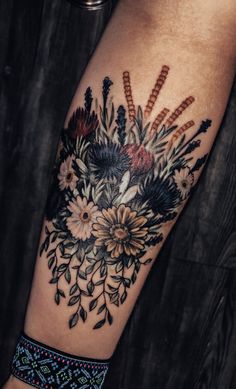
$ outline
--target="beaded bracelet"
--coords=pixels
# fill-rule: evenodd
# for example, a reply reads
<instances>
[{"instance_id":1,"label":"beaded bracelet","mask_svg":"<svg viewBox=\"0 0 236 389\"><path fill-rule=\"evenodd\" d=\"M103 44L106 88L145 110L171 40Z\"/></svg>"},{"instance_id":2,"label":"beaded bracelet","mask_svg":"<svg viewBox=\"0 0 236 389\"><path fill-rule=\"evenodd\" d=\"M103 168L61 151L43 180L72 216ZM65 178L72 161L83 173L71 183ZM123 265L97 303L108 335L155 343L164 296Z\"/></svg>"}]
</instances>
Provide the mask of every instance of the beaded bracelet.
<instances>
[{"instance_id":1,"label":"beaded bracelet","mask_svg":"<svg viewBox=\"0 0 236 389\"><path fill-rule=\"evenodd\" d=\"M100 360L77 357L55 349L30 338L30 337L23 333L20 337L18 342L12 364L12 374L17 378L36 388L51 389L59 389L63 388L74 389L101 389L107 373L109 365L109 360Z\"/></svg>"}]
</instances>

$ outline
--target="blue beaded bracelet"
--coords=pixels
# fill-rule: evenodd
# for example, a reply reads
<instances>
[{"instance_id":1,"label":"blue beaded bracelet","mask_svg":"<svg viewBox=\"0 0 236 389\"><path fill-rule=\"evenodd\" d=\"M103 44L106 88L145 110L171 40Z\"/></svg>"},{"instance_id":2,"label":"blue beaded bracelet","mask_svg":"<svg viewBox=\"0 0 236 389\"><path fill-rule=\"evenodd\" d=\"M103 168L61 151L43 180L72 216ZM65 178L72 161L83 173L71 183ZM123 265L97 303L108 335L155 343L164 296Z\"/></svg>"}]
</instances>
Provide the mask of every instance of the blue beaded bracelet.
<instances>
[{"instance_id":1,"label":"blue beaded bracelet","mask_svg":"<svg viewBox=\"0 0 236 389\"><path fill-rule=\"evenodd\" d=\"M109 360L100 360L77 357L60 351L32 339L23 333L18 342L12 364L12 374L17 378L36 388L51 389L101 389L105 379L109 365Z\"/></svg>"}]
</instances>

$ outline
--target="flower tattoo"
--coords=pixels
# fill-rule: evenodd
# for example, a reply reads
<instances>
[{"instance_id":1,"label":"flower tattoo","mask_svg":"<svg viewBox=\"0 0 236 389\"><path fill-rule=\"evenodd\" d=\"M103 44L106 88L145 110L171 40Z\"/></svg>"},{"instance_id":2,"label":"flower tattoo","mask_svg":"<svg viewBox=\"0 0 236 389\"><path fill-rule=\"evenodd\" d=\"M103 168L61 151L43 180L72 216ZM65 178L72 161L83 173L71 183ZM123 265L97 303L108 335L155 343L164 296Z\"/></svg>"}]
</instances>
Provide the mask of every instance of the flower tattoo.
<instances>
[{"instance_id":1,"label":"flower tattoo","mask_svg":"<svg viewBox=\"0 0 236 389\"><path fill-rule=\"evenodd\" d=\"M112 325L111 305L118 307L126 301L128 290L136 282L140 269L154 259L147 257L148 249L157 245L163 240L163 228L165 224L175 219L183 204L189 196L196 181L196 172L200 170L206 162L207 154L197 159L194 152L201 144L202 138L212 124L210 119L203 120L190 135L189 129L195 127L194 121L190 120L180 125L177 124L182 114L195 100L193 96L189 96L172 112L166 106L151 120L160 93L169 74L169 67L164 64L144 108L135 105L132 91L130 73L125 70L123 77L125 104L116 106L111 95L113 82L108 76L103 80L101 104L98 99L94 100L92 89L89 86L85 92L84 106L76 109L68 123L68 128L62 130L61 141L53 171L52 181L47 202L45 236L40 247L40 255L46 253L49 269L52 275L50 282L55 288L55 301L58 306L63 298L74 310L69 319L69 327L73 329L80 321L85 322L90 312L95 311L98 318L93 327L98 330L107 323Z\"/></svg>"},{"instance_id":2,"label":"flower tattoo","mask_svg":"<svg viewBox=\"0 0 236 389\"><path fill-rule=\"evenodd\" d=\"M145 238L148 232L148 228L143 226L147 223L147 219L143 216L137 216L137 211L133 211L128 207L121 203L118 208L114 207L102 210L102 216L97 218L97 223L94 223L93 228L94 228L93 235L97 238L95 242L95 246L105 246L107 251L110 252L111 258L119 258L123 254L128 256L132 255L135 256L145 247Z\"/></svg>"},{"instance_id":3,"label":"flower tattoo","mask_svg":"<svg viewBox=\"0 0 236 389\"><path fill-rule=\"evenodd\" d=\"M72 236L76 239L80 239L83 241L90 238L93 224L96 222L97 217L99 214L98 207L92 202L87 203L87 199L85 198L81 199L78 195L74 200L69 202L68 208L72 215L68 217L66 222L68 230L71 232Z\"/></svg>"},{"instance_id":4,"label":"flower tattoo","mask_svg":"<svg viewBox=\"0 0 236 389\"><path fill-rule=\"evenodd\" d=\"M174 181L179 191L182 198L183 199L185 199L188 195L190 191L194 180L194 176L193 175L189 170L188 168L184 168L179 171L180 170L176 170L173 176Z\"/></svg>"},{"instance_id":5,"label":"flower tattoo","mask_svg":"<svg viewBox=\"0 0 236 389\"><path fill-rule=\"evenodd\" d=\"M78 179L72 167L73 158L72 156L68 156L66 160L62 162L60 166L60 170L58 175L59 185L60 190L64 190L69 188L73 191L76 187L76 183Z\"/></svg>"}]
</instances>

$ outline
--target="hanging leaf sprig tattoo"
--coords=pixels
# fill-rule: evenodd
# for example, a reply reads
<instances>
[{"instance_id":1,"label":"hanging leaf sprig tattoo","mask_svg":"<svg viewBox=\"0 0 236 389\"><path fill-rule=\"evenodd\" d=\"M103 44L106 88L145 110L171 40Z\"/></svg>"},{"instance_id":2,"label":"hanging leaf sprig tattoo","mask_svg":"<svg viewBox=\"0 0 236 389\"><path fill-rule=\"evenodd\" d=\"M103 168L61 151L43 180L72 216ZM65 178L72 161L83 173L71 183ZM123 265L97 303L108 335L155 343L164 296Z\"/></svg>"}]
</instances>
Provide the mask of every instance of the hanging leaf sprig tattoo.
<instances>
[{"instance_id":1,"label":"hanging leaf sprig tattoo","mask_svg":"<svg viewBox=\"0 0 236 389\"><path fill-rule=\"evenodd\" d=\"M74 307L74 311L69 320L70 329L80 321L85 322L90 312L95 311L97 318L93 328L98 329L107 323L112 324L111 305L118 307L125 302L129 290L136 281L140 269L152 261L147 254L148 248L158 245L163 239L162 229L165 224L175 219L179 209L187 199L194 185L196 172L206 163L207 154L198 159L194 158L194 151L201 146L201 138L211 125L211 120L203 120L190 137L186 136L189 129L195 126L194 120L190 120L180 125L176 124L182 114L194 101L194 96L188 96L172 113L166 106L150 121L159 94L164 85L169 73L169 67L164 64L144 108L135 105L132 91L130 75L128 71L123 72L123 82L126 104L115 106L113 100L110 96L113 83L109 77L105 77L102 87L102 102L98 104L99 99L94 100L92 90L89 86L85 93L84 106L77 109L73 114L66 129L62 131L58 155L53 172L52 183L47 203L45 238L40 248L40 255L45 252L48 259L48 266L52 275L50 282L55 288L55 301L59 306L61 299L66 299L68 306Z\"/></svg>"}]
</instances>

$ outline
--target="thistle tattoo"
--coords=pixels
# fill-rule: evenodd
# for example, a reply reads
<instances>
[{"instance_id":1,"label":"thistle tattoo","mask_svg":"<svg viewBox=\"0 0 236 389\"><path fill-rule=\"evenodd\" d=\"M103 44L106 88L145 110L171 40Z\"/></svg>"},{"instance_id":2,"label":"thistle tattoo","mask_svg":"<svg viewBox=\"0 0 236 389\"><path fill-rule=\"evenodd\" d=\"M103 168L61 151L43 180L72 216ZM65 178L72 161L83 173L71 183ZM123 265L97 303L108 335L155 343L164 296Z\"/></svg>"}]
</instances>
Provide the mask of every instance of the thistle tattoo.
<instances>
[{"instance_id":1,"label":"thistle tattoo","mask_svg":"<svg viewBox=\"0 0 236 389\"><path fill-rule=\"evenodd\" d=\"M175 219L179 210L190 194L195 182L195 174L206 163L207 155L194 160L194 150L200 146L202 134L206 133L212 122L207 119L200 123L191 137L187 136L187 131L196 125L192 119L181 125L175 124L182 114L194 101L194 96L188 96L172 113L166 106L156 115L153 121L149 120L169 73L169 66L163 65L143 112L142 107L135 105L132 91L130 74L127 70L123 74L124 95L126 100L126 105L115 106L110 96L113 83L108 76L103 80L101 104L94 104L92 89L88 87L85 93L84 107L78 107L71 117L67 128L62 130L61 139L58 155L53 171L52 183L47 202L45 236L40 248L40 256L45 252L48 260L48 266L52 275L50 282L55 288L55 301L59 306L61 299L65 299L68 305L75 308L69 319L69 328L75 327L80 321L85 322L90 312L94 310L98 316L93 328L98 329L107 324L112 325L111 305L118 307L125 302L129 290L136 281L140 269L152 261L147 254L148 248L158 245L163 239L163 228L165 224Z\"/></svg>"}]
</instances>

